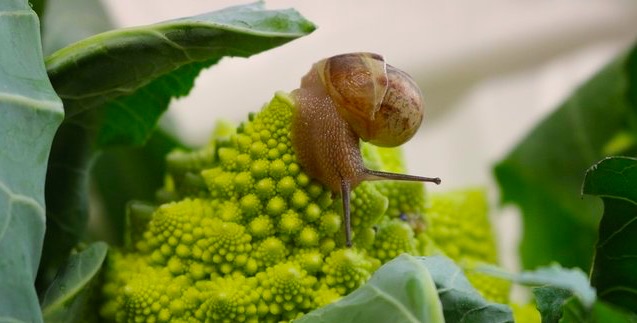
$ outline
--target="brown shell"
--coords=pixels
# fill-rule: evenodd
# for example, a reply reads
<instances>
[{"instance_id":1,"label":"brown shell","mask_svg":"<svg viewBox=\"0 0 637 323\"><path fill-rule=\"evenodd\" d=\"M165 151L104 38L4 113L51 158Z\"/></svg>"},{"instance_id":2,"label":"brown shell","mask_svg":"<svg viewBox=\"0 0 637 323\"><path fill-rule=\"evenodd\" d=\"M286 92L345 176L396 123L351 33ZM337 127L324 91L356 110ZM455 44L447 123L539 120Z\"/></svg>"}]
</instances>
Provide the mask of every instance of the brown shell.
<instances>
[{"instance_id":1,"label":"brown shell","mask_svg":"<svg viewBox=\"0 0 637 323\"><path fill-rule=\"evenodd\" d=\"M370 53L351 53L332 57L317 63L316 67L320 78L332 100L336 103L338 112L349 124L360 138L375 145L389 147L397 146L407 141L415 134L423 119L423 104L422 95L418 87L409 75L385 63L382 56Z\"/></svg>"}]
</instances>

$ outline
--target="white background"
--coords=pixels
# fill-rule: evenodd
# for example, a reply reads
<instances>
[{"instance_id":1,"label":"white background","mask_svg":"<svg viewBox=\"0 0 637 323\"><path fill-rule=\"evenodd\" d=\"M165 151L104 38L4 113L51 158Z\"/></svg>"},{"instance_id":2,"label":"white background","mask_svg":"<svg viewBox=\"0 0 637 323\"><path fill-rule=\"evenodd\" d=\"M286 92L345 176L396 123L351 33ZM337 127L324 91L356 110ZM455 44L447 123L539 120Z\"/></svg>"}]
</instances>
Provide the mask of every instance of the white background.
<instances>
[{"instance_id":1,"label":"white background","mask_svg":"<svg viewBox=\"0 0 637 323\"><path fill-rule=\"evenodd\" d=\"M240 122L251 111L257 111L278 90L290 91L296 87L313 62L335 54L354 51L370 51L383 54L389 63L406 71L416 79L425 95L427 115L421 131L404 147L412 174L442 177L443 185L429 188L433 192L478 185L488 187L501 242L505 265L516 270L515 245L519 230L516 209L497 207L498 193L492 177L491 166L509 151L531 128L565 98L575 87L634 41L637 35L637 2L624 0L586 1L510 1L500 0L478 1L292 1L266 1L267 8L276 9L294 7L319 27L313 34L249 59L227 59L201 74L192 93L186 98L173 103L169 111L186 140L196 145L205 142L215 120L222 118ZM103 0L118 26L136 26L215 10L247 1L163 0Z\"/></svg>"}]
</instances>

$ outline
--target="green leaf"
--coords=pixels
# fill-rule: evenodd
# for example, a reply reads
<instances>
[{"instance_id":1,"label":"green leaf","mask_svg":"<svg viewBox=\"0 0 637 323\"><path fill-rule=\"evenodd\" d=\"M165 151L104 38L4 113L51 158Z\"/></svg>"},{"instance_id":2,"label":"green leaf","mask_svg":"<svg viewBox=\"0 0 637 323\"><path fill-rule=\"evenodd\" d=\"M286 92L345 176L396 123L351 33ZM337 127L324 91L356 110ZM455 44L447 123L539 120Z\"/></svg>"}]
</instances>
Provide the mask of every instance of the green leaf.
<instances>
[{"instance_id":1,"label":"green leaf","mask_svg":"<svg viewBox=\"0 0 637 323\"><path fill-rule=\"evenodd\" d=\"M506 272L500 268L486 265L480 266L477 270L485 274L504 279L520 284L528 286L539 287L545 286L565 290L576 296L585 306L590 307L596 301L596 295L595 291L591 286L585 273L579 268L568 269L554 263L553 265L539 268L533 271L527 271L515 274ZM555 295L560 295L563 293L558 293Z\"/></svg>"},{"instance_id":2,"label":"green leaf","mask_svg":"<svg viewBox=\"0 0 637 323\"><path fill-rule=\"evenodd\" d=\"M40 258L45 226L44 195L44 181L48 156L54 134L63 117L62 103L53 90L45 71L40 44L39 22L35 13L31 10L27 1L18 0L0 1L0 148L0 225L0 321L25 322L42 322L37 295L33 285Z\"/></svg>"},{"instance_id":3,"label":"green leaf","mask_svg":"<svg viewBox=\"0 0 637 323\"><path fill-rule=\"evenodd\" d=\"M558 322L563 323L605 323L609 322L618 323L633 323L637 322L637 316L631 313L625 311L600 301L595 302L591 310L586 310L576 298L570 298L566 303L564 307L564 313L563 318Z\"/></svg>"},{"instance_id":4,"label":"green leaf","mask_svg":"<svg viewBox=\"0 0 637 323\"><path fill-rule=\"evenodd\" d=\"M578 311L582 313L590 313L597 302L597 298L595 289L591 287L586 274L578 268L568 269L562 267L559 265L555 264L551 266L539 268L533 271L527 271L520 273L514 274L506 272L500 268L492 266L481 266L478 270L485 274L504 279L523 285L533 287L533 291L536 301L537 307L541 314L543 323L557 323L565 314L565 309L572 299L576 299L581 308Z\"/></svg>"},{"instance_id":5,"label":"green leaf","mask_svg":"<svg viewBox=\"0 0 637 323\"><path fill-rule=\"evenodd\" d=\"M445 322L434 282L422 262L411 256L404 254L380 267L367 283L339 301L313 311L294 321L296 323L338 322L343 323L365 322L369 323L402 322L428 322L432 323Z\"/></svg>"},{"instance_id":6,"label":"green leaf","mask_svg":"<svg viewBox=\"0 0 637 323\"><path fill-rule=\"evenodd\" d=\"M581 193L601 197L604 201L604 205L606 209L606 199L614 200L617 199L624 200L634 205L637 204L637 159L628 157L610 157L602 160L590 168L586 173ZM610 219L622 215L609 214Z\"/></svg>"},{"instance_id":7,"label":"green leaf","mask_svg":"<svg viewBox=\"0 0 637 323\"><path fill-rule=\"evenodd\" d=\"M523 266L528 269L556 261L567 267L590 268L601 204L593 199L579 199L581 180L589 166L604 157L604 152L619 149L625 154L636 154L635 140L620 140L622 144L617 143L618 138L627 134L637 139L637 49L633 49L628 53L619 57L582 86L554 112L542 122L503 160L496 165L494 172L501 189L503 203L517 203L523 212L523 235L520 248Z\"/></svg>"},{"instance_id":8,"label":"green leaf","mask_svg":"<svg viewBox=\"0 0 637 323\"><path fill-rule=\"evenodd\" d=\"M47 6L47 1L45 0L29 0L31 7L38 16L38 17L42 17L43 13L44 15L46 4Z\"/></svg>"},{"instance_id":9,"label":"green leaf","mask_svg":"<svg viewBox=\"0 0 637 323\"><path fill-rule=\"evenodd\" d=\"M507 305L492 303L484 299L470 283L464 274L463 270L450 259L442 256L435 256L431 257L423 257L419 258L422 264L427 268L437 287L439 296L443 306L445 322L513 322L513 315L511 310Z\"/></svg>"},{"instance_id":10,"label":"green leaf","mask_svg":"<svg viewBox=\"0 0 637 323\"><path fill-rule=\"evenodd\" d=\"M92 289L89 285L96 277L105 259L108 248L107 244L102 242L97 242L92 244L86 249L79 253L71 255L66 265L62 268L44 296L42 304L42 310L44 318L46 322L83 322L86 317L91 315L90 301L92 296Z\"/></svg>"},{"instance_id":11,"label":"green leaf","mask_svg":"<svg viewBox=\"0 0 637 323\"><path fill-rule=\"evenodd\" d=\"M194 79L201 70L212 65L225 56L235 56L246 57L281 45L312 32L315 27L293 10L267 11L262 2L254 4L234 7L193 17L177 19L148 26L129 28L103 33L76 43L57 52L47 58L48 71L57 93L64 100L67 117L73 117L90 109L107 105L99 116L98 143L103 145L116 144L140 144L144 142L171 98L186 95L192 87Z\"/></svg>"},{"instance_id":12,"label":"green leaf","mask_svg":"<svg viewBox=\"0 0 637 323\"><path fill-rule=\"evenodd\" d=\"M551 286L545 286L539 287L533 289L538 311L541 313L542 323L559 322L563 315L563 308L567 302L573 297L572 291L560 288L556 288Z\"/></svg>"},{"instance_id":13,"label":"green leaf","mask_svg":"<svg viewBox=\"0 0 637 323\"><path fill-rule=\"evenodd\" d=\"M566 269L558 265L539 268L534 271L527 271L516 274L506 272L499 268L492 266L481 266L477 270L485 274L504 279L523 285L532 287L538 309L542 316L542 323L570 322L577 323L587 322L594 323L617 322L637 322L637 316L599 299L595 289L591 286L585 273L578 268Z\"/></svg>"},{"instance_id":14,"label":"green leaf","mask_svg":"<svg viewBox=\"0 0 637 323\"><path fill-rule=\"evenodd\" d=\"M624 157L611 157L601 161L589 169L586 175L582 191L586 194L601 197L604 204L604 212L599 227L599 240L596 246L596 251L591 278L591 283L597 288L599 297L607 302L637 313L637 159Z\"/></svg>"},{"instance_id":15,"label":"green leaf","mask_svg":"<svg viewBox=\"0 0 637 323\"><path fill-rule=\"evenodd\" d=\"M46 286L60 263L76 243L84 236L88 215L87 192L87 172L96 152L104 147L119 144L142 144L152 133L159 117L166 109L171 98L188 94L199 72L226 56L246 57L286 43L313 31L314 26L293 10L265 10L262 2L192 17L173 20L149 26L122 29L97 35L64 48L47 58L47 69L53 85L64 102L67 118L56 135L47 176L47 230L42 269L39 276L39 286Z\"/></svg>"}]
</instances>

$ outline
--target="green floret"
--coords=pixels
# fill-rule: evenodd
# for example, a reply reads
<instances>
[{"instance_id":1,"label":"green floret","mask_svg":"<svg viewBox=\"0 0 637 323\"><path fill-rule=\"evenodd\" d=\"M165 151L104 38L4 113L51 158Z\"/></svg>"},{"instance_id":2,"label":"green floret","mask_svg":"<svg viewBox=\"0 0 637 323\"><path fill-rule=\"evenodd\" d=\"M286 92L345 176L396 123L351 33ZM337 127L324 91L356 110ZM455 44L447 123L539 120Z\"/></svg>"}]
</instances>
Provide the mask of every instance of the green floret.
<instances>
[{"instance_id":1,"label":"green floret","mask_svg":"<svg viewBox=\"0 0 637 323\"><path fill-rule=\"evenodd\" d=\"M485 213L484 196L459 192L435 197L430 208L425 208L424 186L420 183L382 181L361 183L351 194L351 211L354 248L345 248L341 198L315 179L309 177L297 162L290 138L290 127L295 108L289 96L280 92L264 109L236 128L223 124L206 147L195 151L175 151L167 157L167 172L164 186L158 193L158 206L138 203L131 205L128 212L129 234L126 249L111 251L107 261L102 292L104 302L99 314L108 321L127 322L275 322L294 319L318 307L334 302L364 284L380 265L403 252L424 255L436 247L453 257L471 256L470 261L494 263L496 253ZM399 150L362 144L363 155L369 168L392 172L405 172ZM475 276L474 280L491 299L502 299L498 283Z\"/></svg>"},{"instance_id":2,"label":"green floret","mask_svg":"<svg viewBox=\"0 0 637 323\"><path fill-rule=\"evenodd\" d=\"M329 304L337 301L343 296L334 289L330 288L325 285L321 285L321 287L315 294L315 302L318 308Z\"/></svg>"},{"instance_id":3,"label":"green floret","mask_svg":"<svg viewBox=\"0 0 637 323\"><path fill-rule=\"evenodd\" d=\"M387 209L385 215L389 217L399 217L404 214L415 215L421 215L425 213L425 193L423 183L417 182L395 181L382 181L373 183L377 190L383 195L389 197ZM386 171L397 173L408 173L403 161L404 159L401 150L396 148L376 147L369 144L362 144L361 151L365 159L367 166L373 169L382 169Z\"/></svg>"},{"instance_id":4,"label":"green floret","mask_svg":"<svg viewBox=\"0 0 637 323\"><path fill-rule=\"evenodd\" d=\"M336 290L342 295L346 295L366 282L374 271L379 267L380 263L377 259L366 256L363 252L356 251L355 249L340 249L331 253L326 259L322 270L325 274L324 282L327 286Z\"/></svg>"},{"instance_id":5,"label":"green floret","mask_svg":"<svg viewBox=\"0 0 637 323\"><path fill-rule=\"evenodd\" d=\"M245 232L245 227L237 223L225 222L218 219L213 219L204 223L204 235L208 239L202 239L198 245L203 251L201 259L206 263L211 263L215 265L221 273L228 274L243 267L247 262L250 253L252 249L251 236Z\"/></svg>"},{"instance_id":6,"label":"green floret","mask_svg":"<svg viewBox=\"0 0 637 323\"><path fill-rule=\"evenodd\" d=\"M497 261L496 247L488 216L486 196L484 190L474 189L431 195L431 204L426 213L429 227L427 233L436 243L439 248L448 256L456 261L466 257L477 259L484 262L493 263Z\"/></svg>"},{"instance_id":7,"label":"green floret","mask_svg":"<svg viewBox=\"0 0 637 323\"><path fill-rule=\"evenodd\" d=\"M342 216L335 211L329 211L320 215L319 232L324 236L330 237L341 230L342 224ZM313 213L315 211L310 211Z\"/></svg>"},{"instance_id":8,"label":"green floret","mask_svg":"<svg viewBox=\"0 0 637 323\"><path fill-rule=\"evenodd\" d=\"M283 319L292 319L312 308L313 303L314 287L317 281L316 277L308 275L306 271L302 269L298 263L292 262L288 262L275 265L256 275L259 286L258 290L264 303L267 304L267 313L263 307L261 314L267 318L268 316L283 317Z\"/></svg>"},{"instance_id":9,"label":"green floret","mask_svg":"<svg viewBox=\"0 0 637 323\"><path fill-rule=\"evenodd\" d=\"M378 183L364 182L351 193L351 213L352 219L351 224L355 233L360 230L372 227L384 215L388 205L388 200L386 196L381 194L377 189Z\"/></svg>"},{"instance_id":10,"label":"green floret","mask_svg":"<svg viewBox=\"0 0 637 323\"><path fill-rule=\"evenodd\" d=\"M416 242L413 230L409 225L409 224L399 219L393 219L385 221L378 226L378 231L372 247L370 250L370 255L378 259L383 263L384 263L396 257L402 253L416 254Z\"/></svg>"},{"instance_id":11,"label":"green floret","mask_svg":"<svg viewBox=\"0 0 637 323\"><path fill-rule=\"evenodd\" d=\"M316 274L320 272L324 263L324 256L319 249L309 248L311 249L299 249L294 253L290 259L296 262L306 271L310 274Z\"/></svg>"},{"instance_id":12,"label":"green floret","mask_svg":"<svg viewBox=\"0 0 637 323\"><path fill-rule=\"evenodd\" d=\"M140 253L151 254L152 261L158 264L165 264L171 256L177 254L176 250L180 247L190 248L190 246L195 245L202 237L201 227L204 220L212 219L214 204L198 199L193 200L188 198L178 202L172 202L163 205L156 210L148 225L148 229L143 235L144 239L137 242L136 246Z\"/></svg>"},{"instance_id":13,"label":"green floret","mask_svg":"<svg viewBox=\"0 0 637 323\"><path fill-rule=\"evenodd\" d=\"M257 262L257 266L261 269L267 268L285 260L289 252L286 247L286 244L277 237L269 237L259 243L254 253L254 258Z\"/></svg>"},{"instance_id":14,"label":"green floret","mask_svg":"<svg viewBox=\"0 0 637 323\"><path fill-rule=\"evenodd\" d=\"M109 283L103 285L103 292L109 301L103 306L100 313L103 317L120 322L135 322L146 321L167 322L174 321L175 316L181 316L189 309L193 309L198 305L196 301L192 302L190 298L184 297L184 293L192 283L186 276L173 277L167 268L149 266L144 258L125 256L115 252L109 257L109 266L118 272L108 271L106 278Z\"/></svg>"},{"instance_id":15,"label":"green floret","mask_svg":"<svg viewBox=\"0 0 637 323\"><path fill-rule=\"evenodd\" d=\"M254 239L261 239L269 236L274 235L275 231L273 220L272 218L266 215L260 215L251 221L248 226L248 231Z\"/></svg>"},{"instance_id":16,"label":"green floret","mask_svg":"<svg viewBox=\"0 0 637 323\"><path fill-rule=\"evenodd\" d=\"M312 227L306 226L298 234L296 240L296 245L302 248L306 248L317 247L320 242L318 230Z\"/></svg>"},{"instance_id":17,"label":"green floret","mask_svg":"<svg viewBox=\"0 0 637 323\"><path fill-rule=\"evenodd\" d=\"M293 210L289 210L279 218L279 222L277 226L277 231L283 236L285 240L289 240L289 238L294 236L302 230L304 226L304 223L299 214Z\"/></svg>"},{"instance_id":18,"label":"green floret","mask_svg":"<svg viewBox=\"0 0 637 323\"><path fill-rule=\"evenodd\" d=\"M196 316L209 321L229 323L236 322L258 322L257 307L259 300L259 294L257 291L257 280L254 278L247 278L239 274L213 279L210 285L210 290L206 293L207 299L202 305Z\"/></svg>"}]
</instances>

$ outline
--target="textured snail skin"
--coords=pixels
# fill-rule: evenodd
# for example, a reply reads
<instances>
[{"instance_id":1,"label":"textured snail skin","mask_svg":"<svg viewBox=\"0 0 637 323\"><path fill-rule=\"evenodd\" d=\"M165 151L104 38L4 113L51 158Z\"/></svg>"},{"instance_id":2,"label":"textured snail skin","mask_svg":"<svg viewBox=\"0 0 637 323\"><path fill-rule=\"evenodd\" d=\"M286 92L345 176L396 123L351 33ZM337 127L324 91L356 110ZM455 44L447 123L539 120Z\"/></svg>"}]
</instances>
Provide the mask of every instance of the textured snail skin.
<instances>
[{"instance_id":1,"label":"textured snail skin","mask_svg":"<svg viewBox=\"0 0 637 323\"><path fill-rule=\"evenodd\" d=\"M349 200L349 193L363 181L390 179L394 180L427 181L439 184L441 179L382 172L367 169L364 165L360 149L360 139L381 146L397 146L409 140L415 133L422 121L422 96L414 81L405 73L386 64L380 55L368 53L351 53L337 56L323 60L313 65L309 73L303 77L300 88L292 92L297 108L292 125L292 141L299 163L309 175L324 184L333 192L342 195L345 221L346 243L351 247L351 238Z\"/></svg>"},{"instance_id":2,"label":"textured snail skin","mask_svg":"<svg viewBox=\"0 0 637 323\"><path fill-rule=\"evenodd\" d=\"M349 124L338 114L335 103L327 93L321 83L314 68L310 73L303 78L301 88L293 92L297 108L292 126L292 140L299 162L310 176L320 181L334 192L339 192L344 178L354 188L365 178L363 160L360 152L359 138Z\"/></svg>"}]
</instances>

